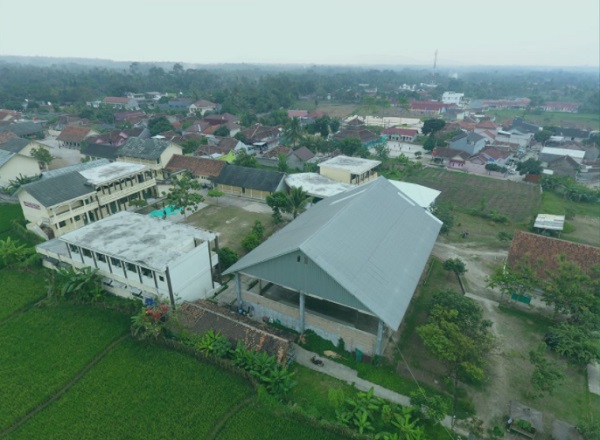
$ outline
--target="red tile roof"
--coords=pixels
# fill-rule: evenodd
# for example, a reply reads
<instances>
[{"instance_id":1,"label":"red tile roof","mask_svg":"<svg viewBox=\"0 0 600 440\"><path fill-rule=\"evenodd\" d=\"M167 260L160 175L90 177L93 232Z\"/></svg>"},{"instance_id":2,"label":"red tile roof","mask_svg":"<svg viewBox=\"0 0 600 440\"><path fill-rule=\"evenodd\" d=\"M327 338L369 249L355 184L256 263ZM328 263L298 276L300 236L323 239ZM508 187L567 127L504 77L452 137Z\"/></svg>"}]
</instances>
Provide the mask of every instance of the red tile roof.
<instances>
[{"instance_id":1,"label":"red tile roof","mask_svg":"<svg viewBox=\"0 0 600 440\"><path fill-rule=\"evenodd\" d=\"M117 97L105 97L103 101L104 103L111 104L128 104L129 102L129 98Z\"/></svg>"},{"instance_id":2,"label":"red tile roof","mask_svg":"<svg viewBox=\"0 0 600 440\"><path fill-rule=\"evenodd\" d=\"M476 128L487 129L497 130L497 127L492 121L488 120L480 122L476 126Z\"/></svg>"},{"instance_id":3,"label":"red tile roof","mask_svg":"<svg viewBox=\"0 0 600 440\"><path fill-rule=\"evenodd\" d=\"M17 137L18 137L15 133L8 131L4 132L0 132L0 144L2 144L6 142L12 138Z\"/></svg>"},{"instance_id":4,"label":"red tile roof","mask_svg":"<svg viewBox=\"0 0 600 440\"><path fill-rule=\"evenodd\" d=\"M71 142L78 143L83 141L89 134L92 129L88 127L76 126L66 126L57 138L57 140L65 142Z\"/></svg>"},{"instance_id":5,"label":"red tile roof","mask_svg":"<svg viewBox=\"0 0 600 440\"><path fill-rule=\"evenodd\" d=\"M173 155L169 162L165 167L166 170L173 172L188 170L195 176L218 177L221 171L226 164L226 162L217 160L210 159L191 156Z\"/></svg>"},{"instance_id":6,"label":"red tile roof","mask_svg":"<svg viewBox=\"0 0 600 440\"><path fill-rule=\"evenodd\" d=\"M305 162L310 160L315 157L315 154L310 150L306 147L304 146L294 150L293 149L293 154L297 156L301 161Z\"/></svg>"},{"instance_id":7,"label":"red tile roof","mask_svg":"<svg viewBox=\"0 0 600 440\"><path fill-rule=\"evenodd\" d=\"M212 108L216 108L218 105L214 103L207 100L199 100L193 103L196 107Z\"/></svg>"},{"instance_id":8,"label":"red tile roof","mask_svg":"<svg viewBox=\"0 0 600 440\"><path fill-rule=\"evenodd\" d=\"M530 233L519 231L514 235L508 255L508 262L509 266L514 267L526 259L533 267L538 263L542 265L538 268L538 276L542 278L547 277L546 270L551 272L556 270L558 266L557 258L563 253L568 261L572 261L577 264L589 275L593 274L593 266L600 264L600 248L595 247Z\"/></svg>"},{"instance_id":9,"label":"red tile roof","mask_svg":"<svg viewBox=\"0 0 600 440\"><path fill-rule=\"evenodd\" d=\"M383 129L381 133L387 135L393 135L395 134L403 136L415 136L418 134L418 130L413 129L409 129L392 127L392 128Z\"/></svg>"},{"instance_id":10,"label":"red tile roof","mask_svg":"<svg viewBox=\"0 0 600 440\"><path fill-rule=\"evenodd\" d=\"M445 159L449 159L465 161L469 158L469 154L465 152L458 150L446 147L436 147L432 152L432 156Z\"/></svg>"},{"instance_id":11,"label":"red tile roof","mask_svg":"<svg viewBox=\"0 0 600 440\"><path fill-rule=\"evenodd\" d=\"M264 157L271 158L277 158L281 154L287 156L291 153L292 149L288 147L280 145L270 150L263 155Z\"/></svg>"},{"instance_id":12,"label":"red tile roof","mask_svg":"<svg viewBox=\"0 0 600 440\"><path fill-rule=\"evenodd\" d=\"M288 110L287 114L289 118L304 118L308 117L308 112L305 110Z\"/></svg>"},{"instance_id":13,"label":"red tile roof","mask_svg":"<svg viewBox=\"0 0 600 440\"><path fill-rule=\"evenodd\" d=\"M441 102L433 101L412 101L410 104L410 110L421 111L439 111L444 108L451 106L450 104L445 104Z\"/></svg>"}]
</instances>

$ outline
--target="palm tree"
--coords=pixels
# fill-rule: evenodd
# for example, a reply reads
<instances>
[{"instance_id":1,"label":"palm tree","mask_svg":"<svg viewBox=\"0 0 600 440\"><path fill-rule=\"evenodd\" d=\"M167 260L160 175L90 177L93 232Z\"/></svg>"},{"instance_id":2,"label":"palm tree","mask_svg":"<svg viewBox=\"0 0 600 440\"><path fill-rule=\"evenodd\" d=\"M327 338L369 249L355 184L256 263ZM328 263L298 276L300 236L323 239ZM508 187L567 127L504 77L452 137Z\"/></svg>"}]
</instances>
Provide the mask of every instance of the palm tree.
<instances>
[{"instance_id":1,"label":"palm tree","mask_svg":"<svg viewBox=\"0 0 600 440\"><path fill-rule=\"evenodd\" d=\"M303 130L299 118L293 117L288 124L287 129L285 133L285 137L287 141L291 144L292 148L296 146L298 142L303 139Z\"/></svg>"},{"instance_id":2,"label":"palm tree","mask_svg":"<svg viewBox=\"0 0 600 440\"><path fill-rule=\"evenodd\" d=\"M287 195L287 205L285 211L292 214L294 219L301 213L305 210L306 205L309 201L309 197L307 193L300 187L293 187Z\"/></svg>"}]
</instances>

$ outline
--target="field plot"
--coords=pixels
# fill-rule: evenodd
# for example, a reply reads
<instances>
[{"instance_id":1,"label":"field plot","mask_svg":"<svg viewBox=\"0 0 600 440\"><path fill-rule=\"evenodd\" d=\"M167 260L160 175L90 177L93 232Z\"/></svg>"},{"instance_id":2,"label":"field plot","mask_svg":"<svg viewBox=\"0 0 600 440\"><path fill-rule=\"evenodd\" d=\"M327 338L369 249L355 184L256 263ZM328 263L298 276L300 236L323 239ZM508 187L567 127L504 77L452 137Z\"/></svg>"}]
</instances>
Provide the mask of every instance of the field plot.
<instances>
[{"instance_id":1,"label":"field plot","mask_svg":"<svg viewBox=\"0 0 600 440\"><path fill-rule=\"evenodd\" d=\"M0 310L0 322L16 311L43 298L46 294L46 285L44 273L40 270L34 270L23 272L6 269L0 270L0 301L3 306Z\"/></svg>"},{"instance_id":2,"label":"field plot","mask_svg":"<svg viewBox=\"0 0 600 440\"><path fill-rule=\"evenodd\" d=\"M0 401L0 430L6 429L29 411L47 399L71 379L113 340L128 330L128 318L110 311L65 305L53 307L35 308L4 323L0 328L0 382L2 386L2 397Z\"/></svg>"},{"instance_id":3,"label":"field plot","mask_svg":"<svg viewBox=\"0 0 600 440\"><path fill-rule=\"evenodd\" d=\"M527 113L524 120L543 126L550 126L577 127L586 128L590 130L596 130L600 129L600 116L597 114L554 112L542 112L539 114ZM497 123L502 123L502 121L516 117L523 117L523 110L492 110L487 113L496 116L498 120Z\"/></svg>"},{"instance_id":4,"label":"field plot","mask_svg":"<svg viewBox=\"0 0 600 440\"><path fill-rule=\"evenodd\" d=\"M132 439L164 438L177 439L206 438L212 427L233 406L254 392L250 385L240 377L223 371L212 365L204 364L189 356L127 339L119 345L63 397L8 438L15 439L30 439L34 438L55 439L75 438Z\"/></svg>"},{"instance_id":5,"label":"field plot","mask_svg":"<svg viewBox=\"0 0 600 440\"><path fill-rule=\"evenodd\" d=\"M476 209L480 207L483 201L486 211L494 211L507 216L512 222L527 222L537 211L541 202L541 196L539 187L524 183L489 178L458 172L435 168L427 168L409 177L409 181L442 191L437 201L441 203L449 203L460 209Z\"/></svg>"},{"instance_id":6,"label":"field plot","mask_svg":"<svg viewBox=\"0 0 600 440\"><path fill-rule=\"evenodd\" d=\"M313 427L309 424L288 418L279 416L274 416L271 409L264 407L256 402L237 413L233 418L229 420L226 426L217 438L217 440L279 440L283 439L290 440L340 440L346 438L339 435Z\"/></svg>"}]
</instances>

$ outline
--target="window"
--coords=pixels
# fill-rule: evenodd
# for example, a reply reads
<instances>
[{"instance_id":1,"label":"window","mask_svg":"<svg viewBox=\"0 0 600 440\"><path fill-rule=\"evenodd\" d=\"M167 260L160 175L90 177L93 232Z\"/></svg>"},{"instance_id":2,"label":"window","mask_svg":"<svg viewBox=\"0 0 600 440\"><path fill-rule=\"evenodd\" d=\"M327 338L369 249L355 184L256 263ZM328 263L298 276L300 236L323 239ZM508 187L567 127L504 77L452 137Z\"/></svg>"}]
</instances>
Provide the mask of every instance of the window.
<instances>
[{"instance_id":1,"label":"window","mask_svg":"<svg viewBox=\"0 0 600 440\"><path fill-rule=\"evenodd\" d=\"M301 257L299 254L296 259L298 263L301 261Z\"/></svg>"},{"instance_id":2,"label":"window","mask_svg":"<svg viewBox=\"0 0 600 440\"><path fill-rule=\"evenodd\" d=\"M158 277L161 282L164 282L164 277L162 275L158 275L160 276Z\"/></svg>"},{"instance_id":3,"label":"window","mask_svg":"<svg viewBox=\"0 0 600 440\"><path fill-rule=\"evenodd\" d=\"M152 278L152 271L146 268L141 268L142 275L144 275L146 277Z\"/></svg>"},{"instance_id":4,"label":"window","mask_svg":"<svg viewBox=\"0 0 600 440\"><path fill-rule=\"evenodd\" d=\"M74 217L74 221L76 222L80 221L81 217L78 215Z\"/></svg>"},{"instance_id":5,"label":"window","mask_svg":"<svg viewBox=\"0 0 600 440\"><path fill-rule=\"evenodd\" d=\"M96 256L97 260L102 262L105 263L107 262L106 256L103 254L98 254L97 252Z\"/></svg>"},{"instance_id":6,"label":"window","mask_svg":"<svg viewBox=\"0 0 600 440\"><path fill-rule=\"evenodd\" d=\"M135 265L131 263L126 263L126 266L127 270L132 272L137 273L137 269Z\"/></svg>"},{"instance_id":7,"label":"window","mask_svg":"<svg viewBox=\"0 0 600 440\"><path fill-rule=\"evenodd\" d=\"M64 221L62 221L58 223L58 227L61 228L65 227L66 226L66 222Z\"/></svg>"},{"instance_id":8,"label":"window","mask_svg":"<svg viewBox=\"0 0 600 440\"><path fill-rule=\"evenodd\" d=\"M72 253L74 253L79 254L79 250L78 247L72 244L69 244L69 248Z\"/></svg>"},{"instance_id":9,"label":"window","mask_svg":"<svg viewBox=\"0 0 600 440\"><path fill-rule=\"evenodd\" d=\"M92 252L90 250L83 248L82 247L82 252L85 257L91 258L92 256Z\"/></svg>"},{"instance_id":10,"label":"window","mask_svg":"<svg viewBox=\"0 0 600 440\"><path fill-rule=\"evenodd\" d=\"M111 260L111 264L115 267L122 267L121 261L115 258L111 257L110 262Z\"/></svg>"}]
</instances>

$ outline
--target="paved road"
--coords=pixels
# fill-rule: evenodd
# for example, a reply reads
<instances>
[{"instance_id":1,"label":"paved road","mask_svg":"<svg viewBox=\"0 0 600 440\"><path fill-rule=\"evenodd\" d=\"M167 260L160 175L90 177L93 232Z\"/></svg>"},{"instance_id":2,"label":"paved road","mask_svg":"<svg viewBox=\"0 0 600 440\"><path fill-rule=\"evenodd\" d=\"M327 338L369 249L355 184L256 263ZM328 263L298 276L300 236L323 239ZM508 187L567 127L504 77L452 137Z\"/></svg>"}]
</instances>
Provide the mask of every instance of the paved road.
<instances>
[{"instance_id":1,"label":"paved road","mask_svg":"<svg viewBox=\"0 0 600 440\"><path fill-rule=\"evenodd\" d=\"M296 356L296 362L308 368L354 385L358 389L364 391L369 391L372 387L374 390L374 394L379 397L391 402L397 403L403 406L410 406L410 400L407 396L400 394L376 384L358 377L356 370L323 357L317 357L323 359L324 365L321 367L315 365L311 362L311 358L316 354L294 344L294 349ZM451 429L452 419L450 416L446 416L444 420L441 422L444 427ZM468 435L468 433L460 430L455 431L462 435Z\"/></svg>"}]
</instances>

